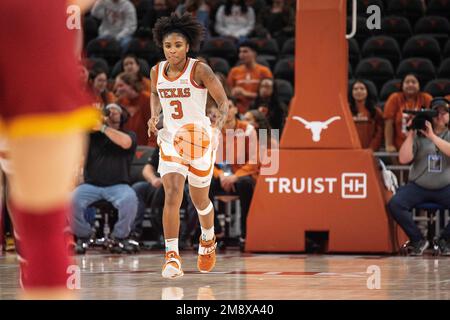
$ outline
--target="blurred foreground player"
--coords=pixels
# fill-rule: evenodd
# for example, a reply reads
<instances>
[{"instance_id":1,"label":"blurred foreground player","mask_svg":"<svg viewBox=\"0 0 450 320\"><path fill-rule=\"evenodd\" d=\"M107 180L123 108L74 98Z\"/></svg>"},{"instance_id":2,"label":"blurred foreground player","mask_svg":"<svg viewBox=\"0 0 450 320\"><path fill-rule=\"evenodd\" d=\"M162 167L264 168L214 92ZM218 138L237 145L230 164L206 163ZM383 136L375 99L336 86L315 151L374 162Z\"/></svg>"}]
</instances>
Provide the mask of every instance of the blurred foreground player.
<instances>
[{"instance_id":1,"label":"blurred foreground player","mask_svg":"<svg viewBox=\"0 0 450 320\"><path fill-rule=\"evenodd\" d=\"M70 297L67 287L68 269L70 262L63 231L69 215L69 198L72 187L74 169L80 160L85 138L84 130L94 126L97 120L96 111L87 105L88 100L83 94L80 88L77 63L75 57L75 33L66 27L66 12L68 3L64 0L1 0L0 5L0 41L3 50L0 56L0 134L8 139L11 149L11 160L16 172L11 178L11 206L19 248L20 274L21 286L25 289L23 298L65 298ZM89 2L85 0L82 5L88 7ZM20 61L19 65L11 61Z\"/></svg>"}]
</instances>

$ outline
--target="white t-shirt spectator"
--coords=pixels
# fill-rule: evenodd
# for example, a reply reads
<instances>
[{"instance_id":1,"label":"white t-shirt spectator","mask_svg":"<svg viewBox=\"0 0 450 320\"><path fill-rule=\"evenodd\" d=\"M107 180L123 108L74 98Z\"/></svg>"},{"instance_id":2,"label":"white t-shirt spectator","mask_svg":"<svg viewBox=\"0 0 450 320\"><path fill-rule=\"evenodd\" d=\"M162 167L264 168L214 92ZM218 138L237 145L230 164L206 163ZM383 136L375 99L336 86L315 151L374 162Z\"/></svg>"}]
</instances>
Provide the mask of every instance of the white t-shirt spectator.
<instances>
[{"instance_id":1,"label":"white t-shirt spectator","mask_svg":"<svg viewBox=\"0 0 450 320\"><path fill-rule=\"evenodd\" d=\"M110 36L115 38L117 40L121 40L122 38L131 36L136 31L137 25L137 16L135 6L128 0L98 0L92 9L91 13L93 16L102 20L102 22L99 28L99 37L105 37Z\"/></svg>"},{"instance_id":2,"label":"white t-shirt spectator","mask_svg":"<svg viewBox=\"0 0 450 320\"><path fill-rule=\"evenodd\" d=\"M253 30L255 25L255 15L254 11L252 7L248 7L247 12L243 13L241 10L241 6L237 5L233 5L231 9L231 14L227 16L225 13L225 5L221 5L216 14L215 30L219 35L224 36L229 36L237 38L241 37L245 37L249 35Z\"/></svg>"}]
</instances>

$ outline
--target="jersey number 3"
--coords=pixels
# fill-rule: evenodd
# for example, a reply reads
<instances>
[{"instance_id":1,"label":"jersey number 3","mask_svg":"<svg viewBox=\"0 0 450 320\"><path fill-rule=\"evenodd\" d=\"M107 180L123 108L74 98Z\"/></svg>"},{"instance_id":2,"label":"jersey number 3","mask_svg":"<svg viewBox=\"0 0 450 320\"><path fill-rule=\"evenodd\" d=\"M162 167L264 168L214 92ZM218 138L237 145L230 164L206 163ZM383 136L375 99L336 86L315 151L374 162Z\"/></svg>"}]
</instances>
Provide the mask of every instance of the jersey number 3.
<instances>
[{"instance_id":1,"label":"jersey number 3","mask_svg":"<svg viewBox=\"0 0 450 320\"><path fill-rule=\"evenodd\" d=\"M180 101L176 100L170 102L170 105L175 107L174 109L174 113L172 113L173 120L174 119L179 119L183 118L183 114L182 105Z\"/></svg>"}]
</instances>

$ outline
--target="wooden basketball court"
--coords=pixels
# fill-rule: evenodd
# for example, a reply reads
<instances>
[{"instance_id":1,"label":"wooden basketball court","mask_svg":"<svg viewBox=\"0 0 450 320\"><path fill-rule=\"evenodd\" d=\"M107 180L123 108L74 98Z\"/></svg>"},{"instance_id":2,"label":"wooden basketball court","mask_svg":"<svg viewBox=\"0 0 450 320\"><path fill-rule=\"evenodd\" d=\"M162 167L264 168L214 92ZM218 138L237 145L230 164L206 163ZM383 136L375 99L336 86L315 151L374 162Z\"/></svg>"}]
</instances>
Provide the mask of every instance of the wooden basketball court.
<instances>
[{"instance_id":1,"label":"wooden basketball court","mask_svg":"<svg viewBox=\"0 0 450 320\"><path fill-rule=\"evenodd\" d=\"M77 263L81 270L81 289L77 291L81 299L98 299L102 300L131 299L170 300L174 299L193 300L245 300L334 299L429 299L450 300L450 257L435 257L430 254L420 257L360 255L315 255L293 254L243 254L238 251L228 250L219 254L216 269L211 274L200 274L196 269L196 254L192 251L181 252L185 274L182 278L171 280L162 279L160 272L163 260L163 252L150 251L135 255L107 255L100 251L77 257ZM0 300L16 298L18 287L18 268L17 257L14 253L0 256ZM375 277L379 269L379 290Z\"/></svg>"}]
</instances>

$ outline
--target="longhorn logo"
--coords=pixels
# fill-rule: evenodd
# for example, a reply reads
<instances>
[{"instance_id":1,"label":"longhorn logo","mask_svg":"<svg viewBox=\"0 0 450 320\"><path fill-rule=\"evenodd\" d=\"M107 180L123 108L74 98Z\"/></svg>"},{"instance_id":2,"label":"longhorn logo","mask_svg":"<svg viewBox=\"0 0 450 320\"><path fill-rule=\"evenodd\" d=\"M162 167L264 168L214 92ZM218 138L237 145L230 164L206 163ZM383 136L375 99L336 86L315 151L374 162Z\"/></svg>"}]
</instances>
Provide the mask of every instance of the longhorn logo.
<instances>
[{"instance_id":1,"label":"longhorn logo","mask_svg":"<svg viewBox=\"0 0 450 320\"><path fill-rule=\"evenodd\" d=\"M321 137L321 134L322 130L327 129L329 124L330 124L335 121L341 119L341 117L337 116L335 116L323 122L319 121L312 121L310 122L302 118L297 116L293 116L293 119L298 121L305 125L305 129L310 129L312 133L312 139L315 143L316 142L320 141Z\"/></svg>"}]
</instances>

